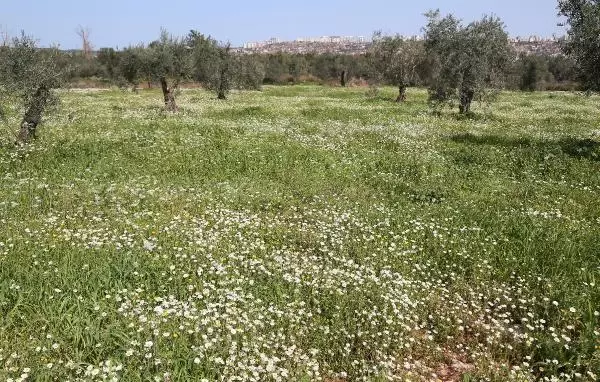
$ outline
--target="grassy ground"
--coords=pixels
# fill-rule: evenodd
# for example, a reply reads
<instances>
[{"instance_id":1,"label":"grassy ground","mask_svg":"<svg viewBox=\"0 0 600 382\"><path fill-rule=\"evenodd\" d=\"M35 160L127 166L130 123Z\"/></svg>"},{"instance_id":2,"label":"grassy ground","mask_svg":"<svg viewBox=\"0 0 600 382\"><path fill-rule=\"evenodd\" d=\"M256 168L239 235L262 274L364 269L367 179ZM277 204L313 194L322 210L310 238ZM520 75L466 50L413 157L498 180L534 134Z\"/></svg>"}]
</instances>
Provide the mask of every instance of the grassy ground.
<instances>
[{"instance_id":1,"label":"grassy ground","mask_svg":"<svg viewBox=\"0 0 600 382\"><path fill-rule=\"evenodd\" d=\"M413 380L597 380L600 368L600 98L564 93L504 93L492 107L476 109L476 116L461 119L452 111L436 117L427 112L425 91L411 91L406 105L393 104L393 88L372 99L363 90L297 86L267 88L262 92L234 93L226 103L201 90L187 90L179 97L180 113L164 113L159 92L81 91L64 93L62 108L47 119L38 141L23 149L14 149L6 138L0 152L0 380L123 380L127 381L244 380L346 381ZM3 127L19 125L15 109L2 122Z\"/></svg>"}]
</instances>

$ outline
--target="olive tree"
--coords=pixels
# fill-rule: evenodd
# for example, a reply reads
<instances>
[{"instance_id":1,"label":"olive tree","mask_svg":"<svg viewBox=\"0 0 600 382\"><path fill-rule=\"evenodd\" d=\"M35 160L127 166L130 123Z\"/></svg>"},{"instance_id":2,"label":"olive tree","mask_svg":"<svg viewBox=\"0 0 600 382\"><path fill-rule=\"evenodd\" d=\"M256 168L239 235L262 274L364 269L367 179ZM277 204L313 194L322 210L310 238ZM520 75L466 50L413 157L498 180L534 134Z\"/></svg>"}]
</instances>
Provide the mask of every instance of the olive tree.
<instances>
[{"instance_id":1,"label":"olive tree","mask_svg":"<svg viewBox=\"0 0 600 382\"><path fill-rule=\"evenodd\" d=\"M208 87L208 84L214 82L214 76L218 68L219 55L218 54L219 49L217 41L210 36L206 36L197 31L191 30L186 39L186 43L191 49L192 53L192 76L194 80Z\"/></svg>"},{"instance_id":2,"label":"olive tree","mask_svg":"<svg viewBox=\"0 0 600 382\"><path fill-rule=\"evenodd\" d=\"M368 53L371 68L375 70L374 77L379 80L398 87L399 93L396 102L404 102L406 99L406 92L407 88L416 82L419 76L417 69L419 64L423 62L424 51L423 44L417 41L407 41L398 35L394 36L383 36L381 32L376 32L373 37L373 44Z\"/></svg>"},{"instance_id":3,"label":"olive tree","mask_svg":"<svg viewBox=\"0 0 600 382\"><path fill-rule=\"evenodd\" d=\"M117 75L120 81L124 81L132 86L133 91L136 91L138 85L143 75L143 68L145 52L143 47L136 47L130 46L119 53L117 69L116 68Z\"/></svg>"},{"instance_id":4,"label":"olive tree","mask_svg":"<svg viewBox=\"0 0 600 382\"><path fill-rule=\"evenodd\" d=\"M264 67L259 57L255 55L247 55L232 52L230 44L219 44L213 39L205 37L197 32L192 31L187 40L192 41L194 61L194 78L203 84L206 88L215 92L218 99L226 100L229 92L232 88L239 89L247 89L258 90L261 88L265 73Z\"/></svg>"},{"instance_id":5,"label":"olive tree","mask_svg":"<svg viewBox=\"0 0 600 382\"><path fill-rule=\"evenodd\" d=\"M218 74L212 78L218 79L216 83L214 83L214 87L217 91L217 98L221 100L226 100L228 94L232 86L231 75L232 64L231 47L229 43L222 47L218 51Z\"/></svg>"},{"instance_id":6,"label":"olive tree","mask_svg":"<svg viewBox=\"0 0 600 382\"><path fill-rule=\"evenodd\" d=\"M37 47L35 40L23 33L20 37L14 38L10 43L0 47L0 94L2 98L16 100L22 105L24 113L16 139L20 143L27 143L32 138L36 138L37 129L47 108L58 102L58 96L54 90L62 86L67 74L66 66L58 49L52 48L42 49Z\"/></svg>"},{"instance_id":7,"label":"olive tree","mask_svg":"<svg viewBox=\"0 0 600 382\"><path fill-rule=\"evenodd\" d=\"M176 111L177 107L175 98L180 82L184 79L190 76L191 68L191 48L187 45L183 39L173 37L163 30L159 39L149 44L147 51L148 68L152 79L160 82L166 109L170 111Z\"/></svg>"},{"instance_id":8,"label":"olive tree","mask_svg":"<svg viewBox=\"0 0 600 382\"><path fill-rule=\"evenodd\" d=\"M206 37L193 29L188 36L188 44L193 48L193 70L195 79L200 82L207 88L216 92L218 99L225 100L232 86L233 82L231 77L233 66L233 60L230 44L221 45L209 36Z\"/></svg>"},{"instance_id":9,"label":"olive tree","mask_svg":"<svg viewBox=\"0 0 600 382\"><path fill-rule=\"evenodd\" d=\"M433 11L426 14L428 21L425 31L425 47L427 54L431 57L435 67L431 85L429 91L430 102L434 105L458 102L460 113L470 113L472 100L489 101L503 85L510 61L513 56L506 31L503 23L499 18L491 16L484 16L481 20L473 22L465 26L452 15L441 17L439 11Z\"/></svg>"},{"instance_id":10,"label":"olive tree","mask_svg":"<svg viewBox=\"0 0 600 382\"><path fill-rule=\"evenodd\" d=\"M568 31L568 38L565 45L565 52L576 60L582 82L585 88L592 91L600 91L600 0L560 0L558 5L559 15L566 17L566 23L570 28Z\"/></svg>"},{"instance_id":11,"label":"olive tree","mask_svg":"<svg viewBox=\"0 0 600 382\"><path fill-rule=\"evenodd\" d=\"M98 63L102 68L104 72L104 77L111 81L115 81L117 79L120 60L119 53L115 49L111 48L101 48L98 53L96 58Z\"/></svg>"},{"instance_id":12,"label":"olive tree","mask_svg":"<svg viewBox=\"0 0 600 382\"><path fill-rule=\"evenodd\" d=\"M224 100L231 89L238 89L261 90L264 77L264 67L257 56L232 53L229 43L219 48L218 63L218 68L211 87L217 92L217 98Z\"/></svg>"},{"instance_id":13,"label":"olive tree","mask_svg":"<svg viewBox=\"0 0 600 382\"><path fill-rule=\"evenodd\" d=\"M548 68L547 60L545 57L536 55L521 55L518 60L517 67L520 76L519 81L519 89L525 91L531 91L542 90L545 88L546 84L554 82L554 78Z\"/></svg>"},{"instance_id":14,"label":"olive tree","mask_svg":"<svg viewBox=\"0 0 600 382\"><path fill-rule=\"evenodd\" d=\"M231 73L234 88L238 89L261 90L265 74L265 69L259 56L255 55L235 54L232 58L232 63L233 67Z\"/></svg>"}]
</instances>

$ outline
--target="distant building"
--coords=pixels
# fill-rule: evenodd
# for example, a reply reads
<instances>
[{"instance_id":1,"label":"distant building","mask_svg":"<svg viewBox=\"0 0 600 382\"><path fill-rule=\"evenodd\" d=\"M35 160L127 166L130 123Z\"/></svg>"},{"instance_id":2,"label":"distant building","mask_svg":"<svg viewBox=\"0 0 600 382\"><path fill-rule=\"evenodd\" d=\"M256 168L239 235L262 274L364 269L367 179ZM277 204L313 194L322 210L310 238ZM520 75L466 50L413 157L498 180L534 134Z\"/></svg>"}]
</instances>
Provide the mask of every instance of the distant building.
<instances>
[{"instance_id":1,"label":"distant building","mask_svg":"<svg viewBox=\"0 0 600 382\"><path fill-rule=\"evenodd\" d=\"M244 44L242 51L246 53L262 53L267 54L280 52L301 54L308 53L329 53L348 54L352 55L359 54L363 54L367 52L372 42L363 36L321 36L319 37L300 37L293 41L282 41L278 38L274 37L266 41L260 42L249 42ZM516 52L520 54L533 54L556 55L562 54L560 47L560 41L565 39L554 36L547 38L542 38L536 35L532 35L525 38L518 36L509 39ZM412 35L410 36L401 36L402 39L409 41L424 41L424 35Z\"/></svg>"}]
</instances>

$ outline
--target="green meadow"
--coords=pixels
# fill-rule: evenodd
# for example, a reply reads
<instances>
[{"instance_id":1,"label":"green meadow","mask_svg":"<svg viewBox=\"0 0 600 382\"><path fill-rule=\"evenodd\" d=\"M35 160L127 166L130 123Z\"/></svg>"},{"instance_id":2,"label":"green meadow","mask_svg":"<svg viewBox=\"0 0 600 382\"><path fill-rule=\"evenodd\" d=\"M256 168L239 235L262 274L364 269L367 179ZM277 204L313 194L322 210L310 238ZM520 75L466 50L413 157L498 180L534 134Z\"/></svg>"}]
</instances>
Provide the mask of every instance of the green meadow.
<instances>
[{"instance_id":1,"label":"green meadow","mask_svg":"<svg viewBox=\"0 0 600 382\"><path fill-rule=\"evenodd\" d=\"M7 131L19 125L21 111L8 107L1 121L0 170L0 381L8 381L430 381L598 381L600 373L600 97L569 93L502 93L492 105L475 105L474 114L465 118L453 110L430 113L425 90L410 90L406 104L395 104L395 90L389 87L370 97L365 89L304 86L265 87L262 92L233 92L226 102L201 89L185 90L178 97L179 112L166 113L159 90L145 90L137 94L116 90L63 91L61 107L46 116L39 138L26 147L15 147Z\"/></svg>"}]
</instances>

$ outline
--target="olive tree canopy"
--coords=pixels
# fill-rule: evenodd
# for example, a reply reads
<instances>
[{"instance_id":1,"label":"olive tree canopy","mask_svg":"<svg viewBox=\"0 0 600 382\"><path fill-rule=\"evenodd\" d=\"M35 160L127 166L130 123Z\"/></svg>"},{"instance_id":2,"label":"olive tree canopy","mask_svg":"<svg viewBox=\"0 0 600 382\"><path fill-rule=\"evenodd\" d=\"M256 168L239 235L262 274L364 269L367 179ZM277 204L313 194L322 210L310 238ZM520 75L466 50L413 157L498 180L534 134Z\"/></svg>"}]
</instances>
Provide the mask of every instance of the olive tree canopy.
<instances>
[{"instance_id":1,"label":"olive tree canopy","mask_svg":"<svg viewBox=\"0 0 600 382\"><path fill-rule=\"evenodd\" d=\"M149 66L145 58L149 55L147 55L143 46L131 46L125 49L118 55L118 62L117 75L119 80L123 80L132 86L135 91L140 81L148 71L144 69ZM152 80L147 76L144 78L149 81Z\"/></svg>"},{"instance_id":2,"label":"olive tree canopy","mask_svg":"<svg viewBox=\"0 0 600 382\"><path fill-rule=\"evenodd\" d=\"M504 24L499 18L491 16L485 16L480 20L463 26L460 20L451 15L442 18L439 11L433 11L426 14L428 21L425 31L425 47L427 52L433 59L435 70L429 92L430 101L433 105L458 102L460 113L469 113L472 101L477 100L483 101L490 100L493 96L503 85L512 55L507 33L504 28Z\"/></svg>"}]
</instances>

